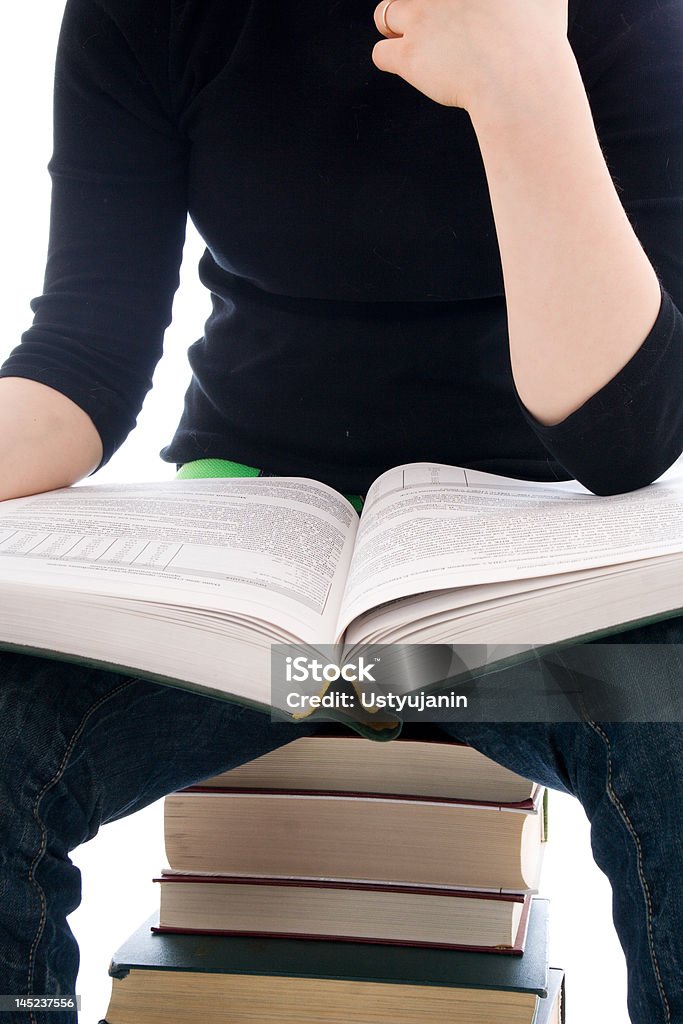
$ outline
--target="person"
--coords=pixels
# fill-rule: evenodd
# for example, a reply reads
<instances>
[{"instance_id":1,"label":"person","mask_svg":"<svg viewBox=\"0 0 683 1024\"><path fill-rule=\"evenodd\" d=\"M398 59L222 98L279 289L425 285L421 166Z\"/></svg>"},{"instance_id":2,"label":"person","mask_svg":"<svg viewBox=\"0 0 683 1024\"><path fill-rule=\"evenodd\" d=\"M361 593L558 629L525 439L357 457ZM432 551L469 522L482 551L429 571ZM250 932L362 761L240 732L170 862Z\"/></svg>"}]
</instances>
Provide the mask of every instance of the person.
<instances>
[{"instance_id":1,"label":"person","mask_svg":"<svg viewBox=\"0 0 683 1024\"><path fill-rule=\"evenodd\" d=\"M216 0L67 0L57 53L50 240L43 293L31 303L35 320L0 369L0 500L66 486L102 468L134 427L170 321L188 211L207 245L198 271L213 300L203 337L189 348L192 376L178 430L160 455L183 475L259 473L314 476L361 502L370 481L390 466L411 461L442 462L536 480L577 479L595 494L619 494L651 484L683 450L683 4L678 0L516 0L384 0L375 10L363 0L238 0L228 5ZM74 993L79 951L65 919L80 900L79 874L67 855L103 824L313 730L316 724L276 722L251 709L116 673L5 651L0 653L0 813L1 817L0 990L30 995ZM593 854L614 888L614 922L628 962L628 1009L633 1024L683 1022L682 728L680 722L601 722L587 716L581 722L439 723L439 727L524 776L579 797L591 822ZM603 671L641 691L658 682L680 685L682 616L586 644ZM29 1024L74 1024L74 1012L26 1012Z\"/></svg>"}]
</instances>

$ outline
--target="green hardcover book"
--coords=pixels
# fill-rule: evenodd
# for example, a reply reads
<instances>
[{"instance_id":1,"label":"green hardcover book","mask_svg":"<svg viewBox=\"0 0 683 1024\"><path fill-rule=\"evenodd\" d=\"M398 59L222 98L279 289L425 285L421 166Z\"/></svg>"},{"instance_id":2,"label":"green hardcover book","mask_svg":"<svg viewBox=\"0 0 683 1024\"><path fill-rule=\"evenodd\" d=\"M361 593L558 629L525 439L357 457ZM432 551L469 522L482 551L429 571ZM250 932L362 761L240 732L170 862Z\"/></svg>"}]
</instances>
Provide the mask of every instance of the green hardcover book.
<instances>
[{"instance_id":1,"label":"green hardcover book","mask_svg":"<svg viewBox=\"0 0 683 1024\"><path fill-rule=\"evenodd\" d=\"M367 1024L369 1019L400 1024L422 1024L452 1020L462 1024L532 1024L561 1019L546 1012L557 995L558 979L548 971L548 900L533 899L525 954L520 957L498 957L490 954L362 943L151 933L157 915L150 917L113 956L109 971L114 981L106 1024L188 1024L199 1020L204 1024L224 1024L228 1009L230 1024L276 1024L282 1022L301 1024Z\"/></svg>"},{"instance_id":2,"label":"green hardcover book","mask_svg":"<svg viewBox=\"0 0 683 1024\"><path fill-rule=\"evenodd\" d=\"M411 696L433 701L425 710L452 708L461 716L467 692L430 692L479 679L533 659L537 648L549 652L681 613L683 541L679 524L683 477L673 476L626 495L595 497L573 482L542 483L516 480L442 464L412 463L388 469L370 486L360 519L350 502L328 485L305 477L198 479L111 485L81 485L5 501L0 512L0 648L96 666L244 704L293 721L311 714L340 720L369 739L393 739L414 705L404 703ZM316 676L312 666L293 681L283 667L291 653L325 663L333 647L352 690L337 693L335 676ZM547 696L553 715L577 713L554 687ZM392 692L377 694L365 684L373 661L381 684L391 684ZM394 650L399 646L433 648L408 656ZM271 686L273 647L278 657L275 688ZM517 718L519 694L504 711ZM374 697L400 698L399 703L379 704Z\"/></svg>"}]
</instances>

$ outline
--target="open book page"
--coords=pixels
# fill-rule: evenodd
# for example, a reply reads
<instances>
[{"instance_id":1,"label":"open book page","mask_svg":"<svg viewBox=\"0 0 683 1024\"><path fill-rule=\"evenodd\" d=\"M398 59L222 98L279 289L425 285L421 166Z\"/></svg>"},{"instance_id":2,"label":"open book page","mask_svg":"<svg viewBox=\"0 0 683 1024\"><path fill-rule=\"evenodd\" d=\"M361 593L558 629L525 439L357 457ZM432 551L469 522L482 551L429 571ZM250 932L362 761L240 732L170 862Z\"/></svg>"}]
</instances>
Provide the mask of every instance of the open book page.
<instances>
[{"instance_id":1,"label":"open book page","mask_svg":"<svg viewBox=\"0 0 683 1024\"><path fill-rule=\"evenodd\" d=\"M536 578L450 590L440 590L387 602L354 619L346 630L345 641L348 645L376 643L452 643L478 645L487 639L486 658L491 661L585 633L614 632L618 623L626 630L631 623L649 619L677 607L683 608L683 589L681 585L681 560L679 555L666 555L615 566L602 567ZM518 644L522 636L532 637L533 643Z\"/></svg>"},{"instance_id":2,"label":"open book page","mask_svg":"<svg viewBox=\"0 0 683 1024\"><path fill-rule=\"evenodd\" d=\"M328 486L305 478L192 479L143 484L77 486L0 503L0 582L62 588L113 597L227 611L273 624L305 642L331 642L359 519L349 502Z\"/></svg>"},{"instance_id":3,"label":"open book page","mask_svg":"<svg viewBox=\"0 0 683 1024\"><path fill-rule=\"evenodd\" d=\"M617 564L683 551L683 478L674 475L635 492L598 498L575 482L545 484L514 480L436 464L418 463L394 468L378 478L367 493L338 624L338 638L354 619L383 602L423 592L547 576L589 568Z\"/></svg>"},{"instance_id":4,"label":"open book page","mask_svg":"<svg viewBox=\"0 0 683 1024\"><path fill-rule=\"evenodd\" d=\"M547 576L520 581L508 581L478 585L473 587L428 591L402 598L397 598L375 606L351 622L345 631L345 641L350 644L361 643L385 643L403 641L408 632L411 637L432 624L443 620L452 624L453 613L465 608L470 609L540 590L547 590L549 581ZM575 574L560 574L552 579L567 584ZM597 568L594 573L605 571Z\"/></svg>"}]
</instances>

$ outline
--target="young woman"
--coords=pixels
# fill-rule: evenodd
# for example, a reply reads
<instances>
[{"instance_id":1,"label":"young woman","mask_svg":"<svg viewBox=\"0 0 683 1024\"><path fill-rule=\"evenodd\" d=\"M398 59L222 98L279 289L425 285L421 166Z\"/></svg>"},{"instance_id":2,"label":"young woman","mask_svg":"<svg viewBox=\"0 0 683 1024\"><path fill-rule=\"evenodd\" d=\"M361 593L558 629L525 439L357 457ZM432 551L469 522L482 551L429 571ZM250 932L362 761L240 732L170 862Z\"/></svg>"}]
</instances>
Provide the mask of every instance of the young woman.
<instances>
[{"instance_id":1,"label":"young woman","mask_svg":"<svg viewBox=\"0 0 683 1024\"><path fill-rule=\"evenodd\" d=\"M214 303L203 337L190 348L192 376L178 430L161 455L187 475L259 473L315 476L362 502L362 493L380 472L403 461L435 461L539 480L576 478L598 495L648 486L683 450L683 3L655 0L485 0L386 0L373 12L364 0L234 0L68 0L57 54L51 234L43 294L33 302L34 323L0 370L0 500L68 485L103 466L133 427L159 357L174 295L188 210L208 246L198 269ZM0 654L0 823L3 897L0 901L0 991L31 994L73 993L79 953L65 919L80 899L79 876L67 854L108 822L316 728L272 723L264 714L132 678L15 654ZM682 725L597 723L588 716L581 723L441 724L442 728L523 775L578 796L591 820L593 853L613 885L615 924L629 964L629 1011L634 1024L683 1021ZM638 688L679 684L683 619L674 618L588 646L597 672ZM73 1024L75 1013L34 1013L29 1024Z\"/></svg>"}]
</instances>

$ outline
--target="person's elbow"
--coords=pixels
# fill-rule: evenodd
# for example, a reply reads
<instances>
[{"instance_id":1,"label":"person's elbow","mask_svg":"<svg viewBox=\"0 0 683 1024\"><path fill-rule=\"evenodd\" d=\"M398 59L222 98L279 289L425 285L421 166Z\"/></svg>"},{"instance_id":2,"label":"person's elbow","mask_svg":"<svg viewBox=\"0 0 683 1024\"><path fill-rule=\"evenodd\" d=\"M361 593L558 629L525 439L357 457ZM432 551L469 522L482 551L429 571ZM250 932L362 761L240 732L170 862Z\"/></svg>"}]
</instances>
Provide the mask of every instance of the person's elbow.
<instances>
[{"instance_id":1,"label":"person's elbow","mask_svg":"<svg viewBox=\"0 0 683 1024\"><path fill-rule=\"evenodd\" d=\"M588 468L574 471L575 479L595 495L603 497L622 494L640 490L654 483L673 465L683 452L683 448L678 447L664 452L656 452L645 457L641 451L628 454L617 453L609 460L607 466L602 462L598 472Z\"/></svg>"},{"instance_id":2,"label":"person's elbow","mask_svg":"<svg viewBox=\"0 0 683 1024\"><path fill-rule=\"evenodd\" d=\"M0 379L0 500L26 496L71 485L91 473L99 466L103 456L102 440L90 416L68 397L53 388L29 378L7 376Z\"/></svg>"}]
</instances>

